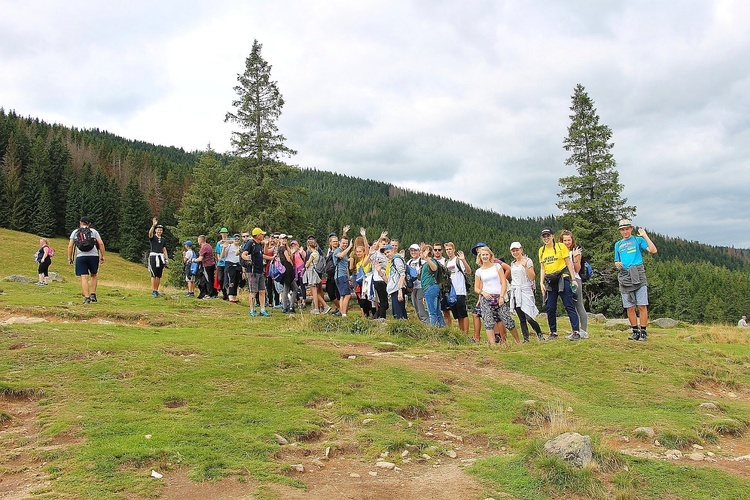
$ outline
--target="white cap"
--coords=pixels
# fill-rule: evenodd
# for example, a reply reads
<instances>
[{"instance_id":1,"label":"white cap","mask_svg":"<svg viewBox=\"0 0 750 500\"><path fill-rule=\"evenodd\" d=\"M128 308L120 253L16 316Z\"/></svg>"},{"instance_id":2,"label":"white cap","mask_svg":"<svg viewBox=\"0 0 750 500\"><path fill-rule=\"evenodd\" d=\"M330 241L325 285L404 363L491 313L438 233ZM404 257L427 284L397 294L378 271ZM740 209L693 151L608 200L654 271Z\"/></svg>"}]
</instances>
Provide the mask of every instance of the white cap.
<instances>
[{"instance_id":1,"label":"white cap","mask_svg":"<svg viewBox=\"0 0 750 500\"><path fill-rule=\"evenodd\" d=\"M523 248L522 247L521 243L516 241L516 242L511 243L510 248L510 250Z\"/></svg>"},{"instance_id":2,"label":"white cap","mask_svg":"<svg viewBox=\"0 0 750 500\"><path fill-rule=\"evenodd\" d=\"M415 243L416 244L412 244L409 248L411 250L420 250L420 246L419 245Z\"/></svg>"}]
</instances>

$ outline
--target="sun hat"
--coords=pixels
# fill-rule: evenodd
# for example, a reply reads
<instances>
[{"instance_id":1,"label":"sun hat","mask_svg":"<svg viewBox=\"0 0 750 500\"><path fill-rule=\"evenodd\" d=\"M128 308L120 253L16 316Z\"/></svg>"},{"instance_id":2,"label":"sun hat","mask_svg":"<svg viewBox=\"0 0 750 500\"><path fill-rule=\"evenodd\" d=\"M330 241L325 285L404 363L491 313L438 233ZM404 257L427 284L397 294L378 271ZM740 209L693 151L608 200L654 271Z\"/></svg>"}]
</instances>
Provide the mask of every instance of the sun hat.
<instances>
[{"instance_id":1,"label":"sun hat","mask_svg":"<svg viewBox=\"0 0 750 500\"><path fill-rule=\"evenodd\" d=\"M618 228L619 229L621 229L627 227L632 227L632 224L630 220L628 219L622 219L619 221Z\"/></svg>"},{"instance_id":2,"label":"sun hat","mask_svg":"<svg viewBox=\"0 0 750 500\"><path fill-rule=\"evenodd\" d=\"M255 227L252 231L252 236L256 236L260 234L264 235L267 233L258 227Z\"/></svg>"},{"instance_id":3,"label":"sun hat","mask_svg":"<svg viewBox=\"0 0 750 500\"><path fill-rule=\"evenodd\" d=\"M219 232L220 233L228 233L228 229L226 227L222 227Z\"/></svg>"},{"instance_id":4,"label":"sun hat","mask_svg":"<svg viewBox=\"0 0 750 500\"><path fill-rule=\"evenodd\" d=\"M522 247L521 243L516 241L516 242L511 243L510 248L510 250L517 249L521 249Z\"/></svg>"},{"instance_id":5,"label":"sun hat","mask_svg":"<svg viewBox=\"0 0 750 500\"><path fill-rule=\"evenodd\" d=\"M478 242L473 246L471 250L472 254L476 256L478 253L478 249L482 247L489 247L486 243L482 242Z\"/></svg>"}]
</instances>

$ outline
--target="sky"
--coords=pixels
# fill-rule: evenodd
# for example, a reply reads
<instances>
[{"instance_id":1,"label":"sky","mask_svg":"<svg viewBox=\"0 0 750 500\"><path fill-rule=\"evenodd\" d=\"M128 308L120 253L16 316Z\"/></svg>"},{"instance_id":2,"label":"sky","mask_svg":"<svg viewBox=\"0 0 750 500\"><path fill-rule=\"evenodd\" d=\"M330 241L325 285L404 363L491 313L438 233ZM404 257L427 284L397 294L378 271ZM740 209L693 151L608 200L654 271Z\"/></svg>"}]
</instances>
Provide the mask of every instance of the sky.
<instances>
[{"instance_id":1,"label":"sky","mask_svg":"<svg viewBox=\"0 0 750 500\"><path fill-rule=\"evenodd\" d=\"M595 104L601 123L613 129L613 151L627 203L637 207L634 224L658 233L714 245L750 248L750 2L739 0L714 1L500 0L221 1L166 1L0 0L0 107L20 114L79 128L99 128L127 138L191 150L231 151L230 136L236 125L223 123L236 95L233 88L256 38L263 46L262 53L286 102L277 127L298 154L289 161L299 166L393 183L410 189L442 195L517 218L558 215L559 178L575 173L562 146L570 122L573 87L581 83Z\"/></svg>"}]
</instances>

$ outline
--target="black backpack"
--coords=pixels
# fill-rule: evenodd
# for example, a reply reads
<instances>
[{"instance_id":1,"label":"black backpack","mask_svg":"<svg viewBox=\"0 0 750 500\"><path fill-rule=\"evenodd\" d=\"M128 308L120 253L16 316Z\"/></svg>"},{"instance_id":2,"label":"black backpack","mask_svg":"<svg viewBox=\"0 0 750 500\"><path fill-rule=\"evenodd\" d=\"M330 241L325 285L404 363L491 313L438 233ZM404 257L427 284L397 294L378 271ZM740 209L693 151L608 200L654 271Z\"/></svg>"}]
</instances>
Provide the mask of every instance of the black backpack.
<instances>
[{"instance_id":1,"label":"black backpack","mask_svg":"<svg viewBox=\"0 0 750 500\"><path fill-rule=\"evenodd\" d=\"M334 278L333 277L335 273L335 265L333 261L333 252L331 251L325 259L325 264L324 271L327 275L330 278Z\"/></svg>"},{"instance_id":2,"label":"black backpack","mask_svg":"<svg viewBox=\"0 0 750 500\"><path fill-rule=\"evenodd\" d=\"M87 252L93 249L96 244L96 240L93 236L91 228L87 227L79 228L76 234L74 242L77 249L83 252Z\"/></svg>"},{"instance_id":3,"label":"black backpack","mask_svg":"<svg viewBox=\"0 0 750 500\"><path fill-rule=\"evenodd\" d=\"M452 286L451 274L449 270L443 264L438 261L437 264L437 275L436 280L439 286L440 293L445 295L449 294Z\"/></svg>"}]
</instances>

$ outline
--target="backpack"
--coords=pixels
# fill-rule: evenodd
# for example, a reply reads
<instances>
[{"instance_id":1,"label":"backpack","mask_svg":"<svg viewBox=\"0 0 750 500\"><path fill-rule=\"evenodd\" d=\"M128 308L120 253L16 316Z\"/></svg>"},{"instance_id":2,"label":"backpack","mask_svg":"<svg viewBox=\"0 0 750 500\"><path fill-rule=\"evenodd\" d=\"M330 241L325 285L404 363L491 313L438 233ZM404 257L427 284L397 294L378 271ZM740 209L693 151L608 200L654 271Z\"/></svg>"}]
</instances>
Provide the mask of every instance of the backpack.
<instances>
[{"instance_id":1,"label":"backpack","mask_svg":"<svg viewBox=\"0 0 750 500\"><path fill-rule=\"evenodd\" d=\"M90 227L83 227L78 229L75 238L75 245L77 249L83 252L87 252L93 249L96 245L96 241L93 235L92 231Z\"/></svg>"},{"instance_id":2,"label":"backpack","mask_svg":"<svg viewBox=\"0 0 750 500\"><path fill-rule=\"evenodd\" d=\"M334 277L335 271L335 265L333 261L333 251L331 251L329 255L324 259L324 271L330 279Z\"/></svg>"},{"instance_id":3,"label":"backpack","mask_svg":"<svg viewBox=\"0 0 750 500\"><path fill-rule=\"evenodd\" d=\"M406 267L406 272L405 285L407 293L411 293L414 287L415 283L418 279L418 273L417 269L407 264Z\"/></svg>"},{"instance_id":4,"label":"backpack","mask_svg":"<svg viewBox=\"0 0 750 500\"><path fill-rule=\"evenodd\" d=\"M591 265L588 260L584 260L579 271L579 275L582 282L588 281L593 275L594 271Z\"/></svg>"},{"instance_id":5,"label":"backpack","mask_svg":"<svg viewBox=\"0 0 750 500\"><path fill-rule=\"evenodd\" d=\"M437 261L437 275L436 279L438 286L439 284L440 293L444 295L448 295L450 293L452 286L451 274L443 264Z\"/></svg>"},{"instance_id":6,"label":"backpack","mask_svg":"<svg viewBox=\"0 0 750 500\"><path fill-rule=\"evenodd\" d=\"M52 258L55 254L55 252L53 248L49 246L47 246L48 250L48 257Z\"/></svg>"},{"instance_id":7,"label":"backpack","mask_svg":"<svg viewBox=\"0 0 750 500\"><path fill-rule=\"evenodd\" d=\"M316 249L319 255L318 261L315 264L314 269L318 274L320 276L326 272L326 268L327 260L320 250L321 249Z\"/></svg>"}]
</instances>

